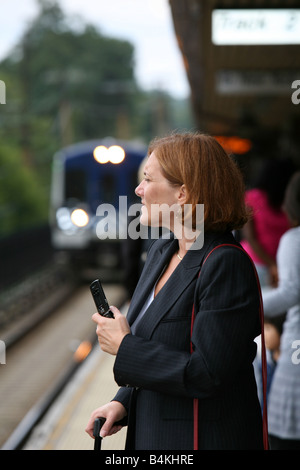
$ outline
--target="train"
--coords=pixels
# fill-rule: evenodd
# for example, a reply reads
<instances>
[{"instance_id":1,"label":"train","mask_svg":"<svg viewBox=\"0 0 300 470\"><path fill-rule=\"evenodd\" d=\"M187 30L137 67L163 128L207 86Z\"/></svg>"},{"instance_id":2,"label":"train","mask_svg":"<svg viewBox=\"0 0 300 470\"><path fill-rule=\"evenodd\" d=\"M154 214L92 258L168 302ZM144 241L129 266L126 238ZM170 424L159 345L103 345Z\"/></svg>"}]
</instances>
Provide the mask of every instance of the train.
<instances>
[{"instance_id":1,"label":"train","mask_svg":"<svg viewBox=\"0 0 300 470\"><path fill-rule=\"evenodd\" d=\"M147 154L147 148L145 144L133 141L124 141L110 137L72 144L57 151L53 157L50 199L50 212L49 217L52 246L56 254L67 262L75 265L79 270L96 268L98 275L101 271L103 276L114 276L114 281L122 268L121 247L125 237L119 234L126 232L127 217L124 213L128 207L139 203L134 191L138 183L138 173L142 163ZM123 208L122 216L120 216L120 200Z\"/></svg>"}]
</instances>

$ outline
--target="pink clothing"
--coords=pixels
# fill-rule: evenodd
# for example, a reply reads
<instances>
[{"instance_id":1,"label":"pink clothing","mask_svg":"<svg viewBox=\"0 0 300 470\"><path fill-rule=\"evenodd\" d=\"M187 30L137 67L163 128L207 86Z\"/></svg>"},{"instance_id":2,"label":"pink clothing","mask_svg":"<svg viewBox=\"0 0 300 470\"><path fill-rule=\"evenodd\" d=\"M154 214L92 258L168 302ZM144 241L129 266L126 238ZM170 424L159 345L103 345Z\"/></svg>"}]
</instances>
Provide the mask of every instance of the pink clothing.
<instances>
[{"instance_id":1,"label":"pink clothing","mask_svg":"<svg viewBox=\"0 0 300 470\"><path fill-rule=\"evenodd\" d=\"M251 207L253 211L253 222L257 240L267 253L275 259L280 238L290 227L288 220L285 214L282 210L276 210L270 207L266 193L259 189L252 189L247 191L246 192L245 199L247 206ZM255 254L250 245L246 240L242 240L241 244L251 257L254 262L258 264L264 264L262 260Z\"/></svg>"}]
</instances>

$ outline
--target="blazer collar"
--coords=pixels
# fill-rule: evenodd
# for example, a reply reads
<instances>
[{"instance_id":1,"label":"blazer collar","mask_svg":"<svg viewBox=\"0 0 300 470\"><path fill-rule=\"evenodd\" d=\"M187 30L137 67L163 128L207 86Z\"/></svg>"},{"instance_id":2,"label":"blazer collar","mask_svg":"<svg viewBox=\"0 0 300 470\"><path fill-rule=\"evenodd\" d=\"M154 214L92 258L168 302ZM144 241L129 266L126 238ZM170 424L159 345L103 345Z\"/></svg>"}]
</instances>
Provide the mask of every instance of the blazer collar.
<instances>
[{"instance_id":1,"label":"blazer collar","mask_svg":"<svg viewBox=\"0 0 300 470\"><path fill-rule=\"evenodd\" d=\"M135 319L144 305L154 285L163 271L164 268L171 258L178 246L178 242L172 238L169 240L164 240L160 239L156 241L149 254L145 265L131 301L127 317L129 324L132 324Z\"/></svg>"},{"instance_id":2,"label":"blazer collar","mask_svg":"<svg viewBox=\"0 0 300 470\"><path fill-rule=\"evenodd\" d=\"M146 338L150 338L155 327L168 311L191 282L197 277L201 267L202 262L209 247L214 239L209 233L205 237L203 247L196 250L190 249L182 260L157 296L153 300L146 313L137 325L136 334ZM161 240L157 242L157 247L153 246L150 254L132 299L127 318L130 325L133 323L141 310L155 284L169 260L178 249L178 240L172 237L171 240Z\"/></svg>"}]
</instances>

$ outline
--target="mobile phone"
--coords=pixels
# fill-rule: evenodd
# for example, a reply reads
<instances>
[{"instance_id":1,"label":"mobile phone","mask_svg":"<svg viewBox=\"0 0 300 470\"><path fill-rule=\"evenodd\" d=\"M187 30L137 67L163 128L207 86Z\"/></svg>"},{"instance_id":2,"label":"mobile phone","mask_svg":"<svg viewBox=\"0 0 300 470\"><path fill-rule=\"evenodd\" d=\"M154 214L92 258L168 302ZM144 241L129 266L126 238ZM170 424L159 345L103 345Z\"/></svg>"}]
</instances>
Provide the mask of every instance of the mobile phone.
<instances>
[{"instance_id":1,"label":"mobile phone","mask_svg":"<svg viewBox=\"0 0 300 470\"><path fill-rule=\"evenodd\" d=\"M101 283L99 279L96 279L91 283L90 288L95 304L100 315L104 316L105 317L114 318L114 314L110 311L108 303L102 287Z\"/></svg>"}]
</instances>

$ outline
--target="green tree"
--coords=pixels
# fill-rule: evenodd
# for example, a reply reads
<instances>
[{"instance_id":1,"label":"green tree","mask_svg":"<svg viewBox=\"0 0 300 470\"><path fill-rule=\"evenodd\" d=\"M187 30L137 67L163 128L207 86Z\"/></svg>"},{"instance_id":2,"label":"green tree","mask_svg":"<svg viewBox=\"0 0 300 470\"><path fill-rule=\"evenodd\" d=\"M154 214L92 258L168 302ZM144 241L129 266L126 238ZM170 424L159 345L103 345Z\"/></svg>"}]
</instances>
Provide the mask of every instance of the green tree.
<instances>
[{"instance_id":1,"label":"green tree","mask_svg":"<svg viewBox=\"0 0 300 470\"><path fill-rule=\"evenodd\" d=\"M2 164L1 170L7 179L3 188L1 201L3 213L7 214L7 226L12 230L13 219L17 230L22 224L22 213L18 218L8 215L22 207L14 202L8 206L4 194L4 189L11 195L10 187L15 187L16 181L23 187L20 181L39 181L39 187L42 192L39 199L44 201L49 195L51 165L53 153L59 148L77 141L109 135L117 135L123 132L120 124L125 114L126 130L130 133L129 116L134 105L133 93L136 89L133 68L133 46L127 42L105 37L92 26L83 24L80 30L73 29L71 23L55 0L39 0L40 12L31 23L20 41L6 59L0 63L1 77L7 85L7 104L0 109L0 139L5 148L1 154L13 155L14 166L18 169L17 173L6 171ZM33 210L35 220L38 211ZM24 166L24 173L19 173ZM26 220L32 220L26 216Z\"/></svg>"},{"instance_id":2,"label":"green tree","mask_svg":"<svg viewBox=\"0 0 300 470\"><path fill-rule=\"evenodd\" d=\"M131 43L102 35L100 31L92 25L82 23L80 27L74 27L70 18L66 16L56 0L37 0L40 12L28 27L20 41L4 61L0 62L1 78L7 84L7 105L0 107L0 138L6 153L14 155L15 167L25 166L27 173L22 176L27 182L30 178L39 182L40 200L47 200L49 193L52 156L59 148L77 141L104 137L109 135L124 139L143 138L146 142L155 135L163 133L173 128L182 127L183 114L176 111L178 103L166 94L156 91L146 93L138 87L134 74L134 49ZM16 175L12 171L9 177L14 179ZM190 126L184 122L185 128Z\"/></svg>"},{"instance_id":3,"label":"green tree","mask_svg":"<svg viewBox=\"0 0 300 470\"><path fill-rule=\"evenodd\" d=\"M4 236L13 232L27 228L41 223L46 221L47 209L47 201L39 180L35 176L30 169L20 164L21 160L18 148L1 144L0 147L0 217L1 221L0 228L0 237Z\"/></svg>"}]
</instances>

